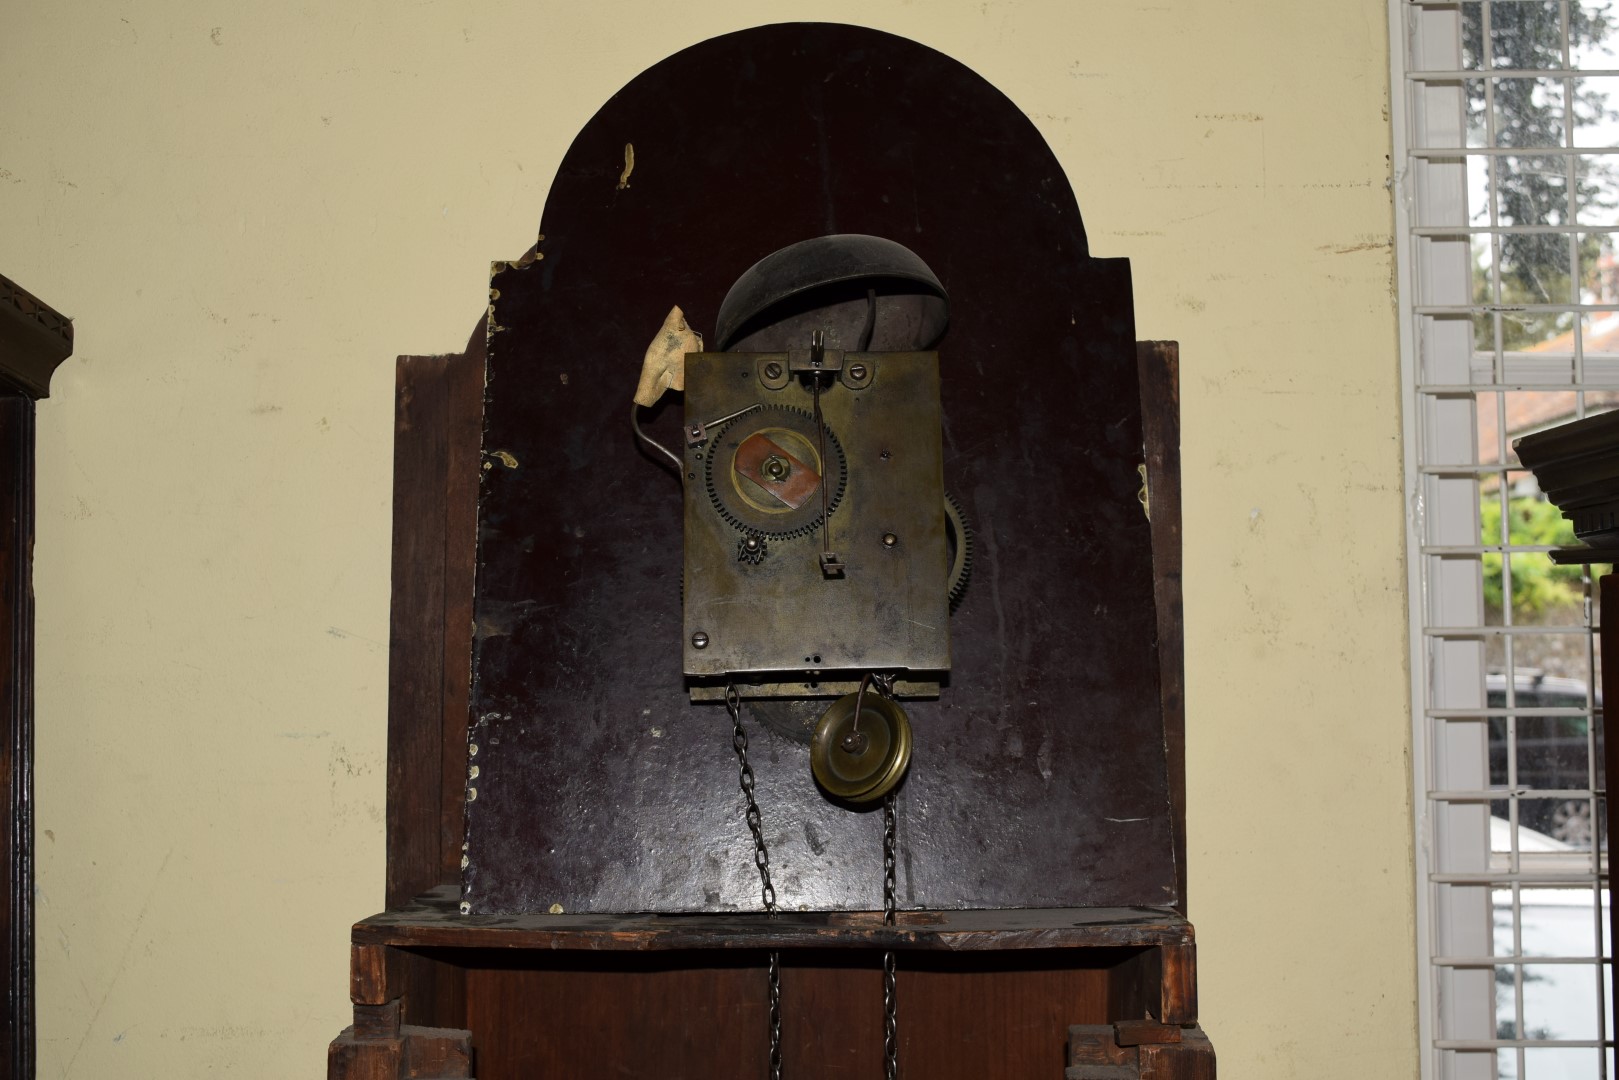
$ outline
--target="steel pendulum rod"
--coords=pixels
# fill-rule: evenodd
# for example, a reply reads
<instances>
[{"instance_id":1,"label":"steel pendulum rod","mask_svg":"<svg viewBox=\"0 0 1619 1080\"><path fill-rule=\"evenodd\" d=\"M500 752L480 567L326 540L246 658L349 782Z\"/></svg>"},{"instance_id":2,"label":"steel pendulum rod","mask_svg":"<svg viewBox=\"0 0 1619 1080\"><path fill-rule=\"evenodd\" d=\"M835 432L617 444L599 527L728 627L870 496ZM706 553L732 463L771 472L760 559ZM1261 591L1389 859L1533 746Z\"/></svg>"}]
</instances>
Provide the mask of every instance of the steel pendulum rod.
<instances>
[{"instance_id":1,"label":"steel pendulum rod","mask_svg":"<svg viewBox=\"0 0 1619 1080\"><path fill-rule=\"evenodd\" d=\"M766 914L773 918L777 911L776 895L771 878L768 850L762 828L762 817L754 794L755 777L748 759L748 739L741 720L740 695L733 685L727 684L725 692L726 705L733 723L733 747L739 763L739 781L746 805L746 819L754 844L754 856L761 882L761 897ZM780 953L772 950L768 955L769 1080L781 1080L782 1073L780 1035L781 1027L780 988Z\"/></svg>"},{"instance_id":2,"label":"steel pendulum rod","mask_svg":"<svg viewBox=\"0 0 1619 1080\"><path fill-rule=\"evenodd\" d=\"M898 1067L896 968L894 950L885 950L883 961L884 1065L885 1080L896 1080ZM884 925L895 926L897 912L896 889L896 793L891 789L884 798L883 853L884 875Z\"/></svg>"},{"instance_id":3,"label":"steel pendulum rod","mask_svg":"<svg viewBox=\"0 0 1619 1080\"><path fill-rule=\"evenodd\" d=\"M819 485L820 493L822 551L818 559L824 579L838 579L844 576L844 565L830 545L830 510L828 486L824 480L827 465L826 428L821 402L822 392L821 375L830 373L822 370L824 355L824 331L816 330L811 335L809 375L813 401L813 412L819 458L824 479Z\"/></svg>"},{"instance_id":4,"label":"steel pendulum rod","mask_svg":"<svg viewBox=\"0 0 1619 1080\"><path fill-rule=\"evenodd\" d=\"M818 444L818 453L824 475L826 469L826 444L825 427L821 404L821 393L820 372L813 372L812 377L814 422L816 428ZM822 525L823 555L831 552L829 533L828 496L827 484L823 481L820 485L821 519Z\"/></svg>"},{"instance_id":5,"label":"steel pendulum rod","mask_svg":"<svg viewBox=\"0 0 1619 1080\"><path fill-rule=\"evenodd\" d=\"M873 674L868 672L861 679L857 691L850 733L843 739L843 749L847 752L854 754L860 753L865 748L859 737L859 727L866 691L873 678Z\"/></svg>"}]
</instances>

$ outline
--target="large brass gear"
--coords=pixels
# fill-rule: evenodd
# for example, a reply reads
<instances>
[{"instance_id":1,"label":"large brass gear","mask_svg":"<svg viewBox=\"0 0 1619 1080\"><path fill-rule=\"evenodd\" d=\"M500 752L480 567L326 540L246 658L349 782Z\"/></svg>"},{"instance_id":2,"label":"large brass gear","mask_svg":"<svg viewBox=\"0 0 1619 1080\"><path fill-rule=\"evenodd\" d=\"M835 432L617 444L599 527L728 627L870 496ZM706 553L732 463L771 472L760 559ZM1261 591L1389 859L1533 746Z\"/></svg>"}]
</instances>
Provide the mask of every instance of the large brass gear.
<instances>
[{"instance_id":1,"label":"large brass gear","mask_svg":"<svg viewBox=\"0 0 1619 1080\"><path fill-rule=\"evenodd\" d=\"M724 426L714 437L704 460L706 489L718 514L745 535L785 540L810 535L822 525L821 500L819 493L795 509L778 503L738 472L735 466L736 451L751 435L762 434L817 470L826 489L827 514L833 513L844 495L847 478L847 464L842 447L830 428L825 429L825 464L820 459L820 443L812 414L804 410L782 405L767 405L742 415Z\"/></svg>"}]
</instances>

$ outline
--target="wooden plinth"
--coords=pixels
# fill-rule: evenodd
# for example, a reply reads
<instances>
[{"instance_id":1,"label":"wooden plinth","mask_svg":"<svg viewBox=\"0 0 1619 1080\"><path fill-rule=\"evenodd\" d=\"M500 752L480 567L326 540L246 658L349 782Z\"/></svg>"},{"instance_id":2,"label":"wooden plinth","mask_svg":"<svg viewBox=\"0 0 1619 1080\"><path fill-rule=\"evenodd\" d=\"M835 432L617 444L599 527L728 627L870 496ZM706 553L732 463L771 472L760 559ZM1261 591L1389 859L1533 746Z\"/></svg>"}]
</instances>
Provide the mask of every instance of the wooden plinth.
<instances>
[{"instance_id":1,"label":"wooden plinth","mask_svg":"<svg viewBox=\"0 0 1619 1080\"><path fill-rule=\"evenodd\" d=\"M354 925L351 988L356 1023L332 1045L328 1080L438 1077L758 1077L766 1062L766 953L782 952L783 1070L795 1078L843 1075L881 1068L881 956L889 948L897 955L901 1062L910 1076L1048 1076L1096 1063L1072 1050L1071 1027L1109 1032L1117 1076L1202 1077L1202 1072L1147 1071L1147 1062L1199 1060L1207 1041L1196 1028L1195 947L1191 926L1174 911L1137 908L903 912L896 926L883 926L879 913L701 915L459 915L454 891L443 887L401 910L375 915ZM462 1071L422 1073L415 1060Z\"/></svg>"}]
</instances>

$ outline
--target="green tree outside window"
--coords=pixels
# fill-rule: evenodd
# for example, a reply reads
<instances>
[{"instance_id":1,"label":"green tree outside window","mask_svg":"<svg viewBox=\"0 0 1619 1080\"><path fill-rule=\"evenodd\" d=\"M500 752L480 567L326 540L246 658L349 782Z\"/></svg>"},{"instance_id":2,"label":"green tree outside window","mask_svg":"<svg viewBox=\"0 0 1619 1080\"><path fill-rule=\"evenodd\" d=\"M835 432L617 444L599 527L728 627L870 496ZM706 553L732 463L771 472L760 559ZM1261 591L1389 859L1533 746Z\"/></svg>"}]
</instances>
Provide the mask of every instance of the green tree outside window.
<instances>
[{"instance_id":1,"label":"green tree outside window","mask_svg":"<svg viewBox=\"0 0 1619 1080\"><path fill-rule=\"evenodd\" d=\"M1582 566L1554 565L1548 558L1532 556L1518 558L1512 566L1513 621L1532 624L1548 622L1553 613L1583 606ZM1554 505L1536 497L1509 498L1506 542L1513 545L1575 546L1576 542L1571 524ZM1487 610L1498 615L1503 610L1503 554L1486 552L1483 556L1484 592ZM1496 543L1502 539L1501 519L1502 509L1499 498L1491 494L1480 501L1481 530L1486 543ZM1592 567L1593 577L1609 572L1608 566Z\"/></svg>"}]
</instances>

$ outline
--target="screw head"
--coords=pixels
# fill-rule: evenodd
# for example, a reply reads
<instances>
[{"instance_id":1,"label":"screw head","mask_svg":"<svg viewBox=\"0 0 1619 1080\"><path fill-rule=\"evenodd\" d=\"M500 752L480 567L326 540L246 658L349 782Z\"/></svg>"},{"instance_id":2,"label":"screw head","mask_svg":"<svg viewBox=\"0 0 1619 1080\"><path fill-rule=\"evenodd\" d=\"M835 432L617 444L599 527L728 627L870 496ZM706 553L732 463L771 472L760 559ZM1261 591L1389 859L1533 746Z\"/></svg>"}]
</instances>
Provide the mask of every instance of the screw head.
<instances>
[{"instance_id":1,"label":"screw head","mask_svg":"<svg viewBox=\"0 0 1619 1080\"><path fill-rule=\"evenodd\" d=\"M697 631L692 636L691 643L694 648L700 650L706 648L709 643L709 637L704 631Z\"/></svg>"},{"instance_id":2,"label":"screw head","mask_svg":"<svg viewBox=\"0 0 1619 1080\"><path fill-rule=\"evenodd\" d=\"M898 539L896 534L890 532L883 535L882 540L883 544L888 547L892 547L896 545Z\"/></svg>"},{"instance_id":3,"label":"screw head","mask_svg":"<svg viewBox=\"0 0 1619 1080\"><path fill-rule=\"evenodd\" d=\"M768 362L764 368L764 375L768 378L773 380L781 377L783 373L783 369L780 363L776 362Z\"/></svg>"},{"instance_id":4,"label":"screw head","mask_svg":"<svg viewBox=\"0 0 1619 1080\"><path fill-rule=\"evenodd\" d=\"M856 381L863 380L867 377L868 370L864 364L853 364L849 369L849 376Z\"/></svg>"}]
</instances>

